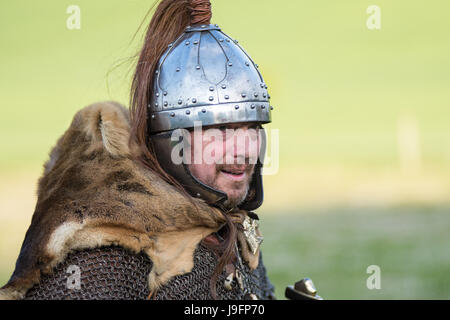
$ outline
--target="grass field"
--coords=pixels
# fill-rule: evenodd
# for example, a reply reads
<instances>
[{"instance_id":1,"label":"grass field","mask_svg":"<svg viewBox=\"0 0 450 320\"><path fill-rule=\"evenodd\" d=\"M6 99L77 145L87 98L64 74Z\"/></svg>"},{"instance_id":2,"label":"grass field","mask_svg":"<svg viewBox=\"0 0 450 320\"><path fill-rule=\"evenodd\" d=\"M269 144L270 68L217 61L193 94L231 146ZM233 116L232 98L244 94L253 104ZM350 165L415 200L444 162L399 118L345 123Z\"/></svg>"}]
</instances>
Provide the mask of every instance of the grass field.
<instances>
[{"instance_id":1,"label":"grass field","mask_svg":"<svg viewBox=\"0 0 450 320\"><path fill-rule=\"evenodd\" d=\"M363 0L327 1L213 0L213 21L241 44L259 66L273 99L273 123L266 128L279 130L279 172L265 177L265 204L259 211L263 221L265 259L279 298L283 297L284 287L304 276L313 278L321 294L327 298L357 299L364 298L449 298L450 240L448 233L450 221L450 31L450 2L446 0L414 1ZM130 79L133 68L133 56L141 45L143 28L133 37L152 2L147 0L60 0L0 2L0 212L0 283L4 283L10 275L35 205L35 186L49 151L69 125L75 112L87 105L102 100L115 100L127 105ZM382 277L381 290L367 290L366 284L368 265L380 265ZM381 8L381 30L370 30L366 27L367 7L374 4ZM81 9L81 30L67 30L67 6L75 4Z\"/></svg>"},{"instance_id":2,"label":"grass field","mask_svg":"<svg viewBox=\"0 0 450 320\"><path fill-rule=\"evenodd\" d=\"M314 282L320 295L328 299L450 299L450 278L448 274L450 267L450 252L448 231L450 227L449 208L401 207L397 208L339 208L304 211L282 212L261 215L264 235L263 256L266 262L269 274L276 287L277 298L284 298L285 287L304 277L310 277ZM381 270L381 289L368 290L366 280L370 275L366 271L369 265L378 265Z\"/></svg>"}]
</instances>

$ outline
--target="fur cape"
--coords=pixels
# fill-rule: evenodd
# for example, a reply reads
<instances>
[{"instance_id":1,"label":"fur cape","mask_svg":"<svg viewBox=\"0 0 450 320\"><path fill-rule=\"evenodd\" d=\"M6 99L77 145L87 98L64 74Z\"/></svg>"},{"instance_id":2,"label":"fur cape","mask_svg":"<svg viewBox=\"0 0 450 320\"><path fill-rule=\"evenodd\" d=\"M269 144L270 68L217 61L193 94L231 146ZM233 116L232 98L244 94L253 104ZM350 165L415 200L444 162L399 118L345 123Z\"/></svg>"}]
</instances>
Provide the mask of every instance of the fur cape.
<instances>
[{"instance_id":1,"label":"fur cape","mask_svg":"<svg viewBox=\"0 0 450 320\"><path fill-rule=\"evenodd\" d=\"M129 146L130 128L128 109L114 102L101 102L81 109L74 117L69 128L57 142L44 166L44 172L38 182L37 201L31 224L26 234L14 272L8 283L0 291L0 299L21 299L32 286L40 281L41 275L47 274L73 250L112 245L119 245L136 253L144 251L152 261L153 266L148 278L150 292L154 291L174 276L190 272L193 267L193 253L200 241L223 226L225 221L219 209L207 205L203 200L194 198L189 199L154 173L138 164L132 156L139 152L136 146ZM244 257L252 268L256 268L258 255L253 255L244 247Z\"/></svg>"}]
</instances>

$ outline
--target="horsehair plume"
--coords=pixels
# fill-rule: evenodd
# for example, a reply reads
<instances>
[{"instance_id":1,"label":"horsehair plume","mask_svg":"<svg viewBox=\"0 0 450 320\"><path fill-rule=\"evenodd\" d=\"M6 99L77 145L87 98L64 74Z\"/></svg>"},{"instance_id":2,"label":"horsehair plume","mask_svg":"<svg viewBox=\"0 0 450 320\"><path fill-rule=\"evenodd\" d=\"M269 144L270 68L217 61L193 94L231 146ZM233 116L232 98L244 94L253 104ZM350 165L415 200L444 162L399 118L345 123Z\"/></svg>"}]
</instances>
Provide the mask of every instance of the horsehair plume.
<instances>
[{"instance_id":1,"label":"horsehair plume","mask_svg":"<svg viewBox=\"0 0 450 320\"><path fill-rule=\"evenodd\" d=\"M139 148L140 153L136 154L135 159L145 167L157 173L167 182L182 190L188 197L187 193L177 180L172 177L164 171L158 162L152 144L149 140L148 133L149 125L147 108L153 90L154 76L157 69L159 60L169 45L175 41L185 30L191 23L191 17L190 0L163 0L155 3L150 10L158 3L145 34L144 42L138 54L139 57L137 62L130 89L130 117L131 131L129 145L136 144Z\"/></svg>"},{"instance_id":2,"label":"horsehair plume","mask_svg":"<svg viewBox=\"0 0 450 320\"><path fill-rule=\"evenodd\" d=\"M210 24L211 18L212 17L211 6L210 0L190 0L189 7L191 11L191 23L192 25L199 24Z\"/></svg>"},{"instance_id":3,"label":"horsehair plume","mask_svg":"<svg viewBox=\"0 0 450 320\"><path fill-rule=\"evenodd\" d=\"M159 59L168 47L168 45L174 42L185 30L187 26L198 24L209 24L212 15L210 0L161 0L157 6L146 32L144 43L140 51L135 72L132 81L130 95L130 115L132 132L131 137L138 145L144 145L147 141L147 132L148 128L147 109L153 89L153 85L154 75L157 68ZM163 173L165 181L171 180ZM158 166L155 161L151 160L154 166ZM144 154L150 155L144 149Z\"/></svg>"},{"instance_id":4,"label":"horsehair plume","mask_svg":"<svg viewBox=\"0 0 450 320\"><path fill-rule=\"evenodd\" d=\"M143 46L140 50L135 72L132 81L130 95L130 116L131 128L129 146L137 145L140 152L132 155L142 166L154 172L167 182L175 187L185 195L195 204L189 194L177 180L165 171L159 163L149 134L150 125L148 117L148 106L153 90L154 76L157 69L159 60L170 44L173 44L176 39L185 32L187 26L199 24L209 24L212 16L210 0L162 0L158 5L147 29ZM216 248L212 248L220 258L211 279L210 287L213 298L217 299L216 288L216 282L225 265L233 259L236 240L236 227L223 211L222 213L227 221L223 237L224 241Z\"/></svg>"}]
</instances>

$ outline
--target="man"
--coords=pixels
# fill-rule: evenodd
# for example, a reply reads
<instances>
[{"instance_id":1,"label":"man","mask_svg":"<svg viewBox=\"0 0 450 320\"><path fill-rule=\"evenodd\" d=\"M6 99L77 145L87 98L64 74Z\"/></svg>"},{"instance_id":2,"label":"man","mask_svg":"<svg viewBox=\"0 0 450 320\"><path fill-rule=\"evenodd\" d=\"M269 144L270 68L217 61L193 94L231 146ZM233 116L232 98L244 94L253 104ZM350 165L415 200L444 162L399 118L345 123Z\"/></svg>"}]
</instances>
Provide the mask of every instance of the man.
<instances>
[{"instance_id":1,"label":"man","mask_svg":"<svg viewBox=\"0 0 450 320\"><path fill-rule=\"evenodd\" d=\"M216 25L209 24L211 14L209 1L162 0L150 23L133 79L131 107L129 111L116 103L98 103L85 108L77 113L68 129L51 152L38 186L38 199L30 228L27 232L12 278L0 291L0 298L22 299L272 299L274 289L267 277L260 252L262 237L258 228L258 216L252 212L261 205L263 199L261 169L264 152L264 139L260 129L262 124L270 122L270 109L267 88L256 66L244 51Z\"/></svg>"}]
</instances>

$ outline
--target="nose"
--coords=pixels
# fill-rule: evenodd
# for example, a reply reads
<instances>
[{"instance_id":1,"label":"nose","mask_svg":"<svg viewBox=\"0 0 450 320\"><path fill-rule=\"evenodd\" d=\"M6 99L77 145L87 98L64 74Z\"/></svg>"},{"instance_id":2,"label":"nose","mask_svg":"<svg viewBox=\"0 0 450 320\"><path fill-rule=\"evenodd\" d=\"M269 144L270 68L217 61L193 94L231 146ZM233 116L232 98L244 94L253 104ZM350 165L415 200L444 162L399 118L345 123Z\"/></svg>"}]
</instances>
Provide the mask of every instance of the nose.
<instances>
[{"instance_id":1,"label":"nose","mask_svg":"<svg viewBox=\"0 0 450 320\"><path fill-rule=\"evenodd\" d=\"M231 163L242 164L256 164L259 153L260 147L260 141L257 129L251 128L246 128L238 128L233 130L232 137L227 137L226 142L226 150L227 158L233 162Z\"/></svg>"}]
</instances>

